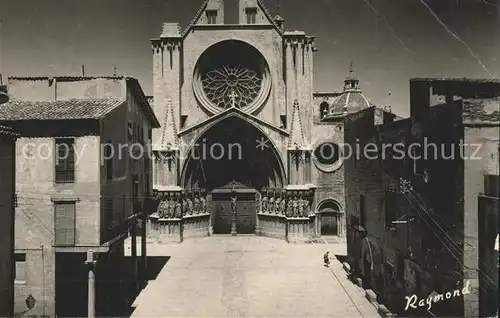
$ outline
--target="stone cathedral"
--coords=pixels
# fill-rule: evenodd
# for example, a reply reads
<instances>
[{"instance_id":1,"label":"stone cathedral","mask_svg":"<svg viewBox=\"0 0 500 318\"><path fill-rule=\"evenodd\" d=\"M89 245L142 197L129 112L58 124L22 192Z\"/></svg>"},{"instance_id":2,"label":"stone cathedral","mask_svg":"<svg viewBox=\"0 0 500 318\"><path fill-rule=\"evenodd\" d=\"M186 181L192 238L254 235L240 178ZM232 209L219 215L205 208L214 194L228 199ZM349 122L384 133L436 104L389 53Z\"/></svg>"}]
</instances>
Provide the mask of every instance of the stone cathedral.
<instances>
[{"instance_id":1,"label":"stone cathedral","mask_svg":"<svg viewBox=\"0 0 500 318\"><path fill-rule=\"evenodd\" d=\"M285 31L284 19L278 14L273 18L261 0L206 0L189 25L182 32L178 23L164 23L160 37L152 40L154 71L154 95L151 102L162 127L153 131L155 213L151 214L149 224L151 237L162 242L180 242L191 237L201 237L216 234L252 234L284 239L290 242L305 242L322 235L345 236L344 186L342 149L344 116L371 105L359 90L359 82L352 70L346 79L343 92L319 93L313 89L313 66L316 39L302 31ZM228 9L231 5L235 7L233 18Z\"/></svg>"}]
</instances>

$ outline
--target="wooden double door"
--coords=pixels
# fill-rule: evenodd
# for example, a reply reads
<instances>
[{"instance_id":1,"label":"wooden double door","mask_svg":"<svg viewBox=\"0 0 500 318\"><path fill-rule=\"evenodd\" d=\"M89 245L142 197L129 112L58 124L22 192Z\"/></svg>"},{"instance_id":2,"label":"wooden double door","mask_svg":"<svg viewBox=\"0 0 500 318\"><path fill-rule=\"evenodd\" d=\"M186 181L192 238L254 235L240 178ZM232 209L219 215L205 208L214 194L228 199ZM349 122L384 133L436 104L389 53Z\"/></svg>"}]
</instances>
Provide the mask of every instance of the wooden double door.
<instances>
[{"instance_id":1,"label":"wooden double door","mask_svg":"<svg viewBox=\"0 0 500 318\"><path fill-rule=\"evenodd\" d=\"M255 193L236 193L237 200L236 203L236 229L238 234L251 234L255 233L257 207L256 206ZM232 193L212 193L212 218L213 234L231 234L232 213L231 202Z\"/></svg>"}]
</instances>

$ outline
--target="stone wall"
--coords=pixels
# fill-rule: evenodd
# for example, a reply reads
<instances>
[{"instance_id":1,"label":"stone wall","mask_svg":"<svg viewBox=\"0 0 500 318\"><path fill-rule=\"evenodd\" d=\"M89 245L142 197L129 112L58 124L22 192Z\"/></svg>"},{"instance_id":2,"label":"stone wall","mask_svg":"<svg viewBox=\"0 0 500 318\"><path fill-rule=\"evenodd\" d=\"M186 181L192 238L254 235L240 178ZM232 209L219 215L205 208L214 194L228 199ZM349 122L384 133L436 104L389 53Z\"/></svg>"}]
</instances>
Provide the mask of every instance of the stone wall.
<instances>
[{"instance_id":1,"label":"stone wall","mask_svg":"<svg viewBox=\"0 0 500 318\"><path fill-rule=\"evenodd\" d=\"M12 257L14 248L15 188L15 139L10 128L0 126L0 181L0 219L0 230L2 243L0 247L0 276L0 299L3 299L0 303L0 316L13 316L13 311L12 307L14 291L13 286L13 264Z\"/></svg>"}]
</instances>

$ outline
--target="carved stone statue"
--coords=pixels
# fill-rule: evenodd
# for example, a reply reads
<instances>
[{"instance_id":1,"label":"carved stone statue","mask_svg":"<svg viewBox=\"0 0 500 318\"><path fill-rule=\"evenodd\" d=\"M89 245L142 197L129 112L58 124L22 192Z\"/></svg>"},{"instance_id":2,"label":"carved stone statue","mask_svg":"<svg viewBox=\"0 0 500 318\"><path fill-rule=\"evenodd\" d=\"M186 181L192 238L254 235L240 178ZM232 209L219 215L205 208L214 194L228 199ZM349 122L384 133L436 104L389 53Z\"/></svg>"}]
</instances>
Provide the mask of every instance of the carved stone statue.
<instances>
[{"instance_id":1,"label":"carved stone statue","mask_svg":"<svg viewBox=\"0 0 500 318\"><path fill-rule=\"evenodd\" d=\"M270 198L268 203L268 207L269 213L275 214L275 194L276 194L274 189L271 189L270 192Z\"/></svg>"},{"instance_id":2,"label":"carved stone statue","mask_svg":"<svg viewBox=\"0 0 500 318\"><path fill-rule=\"evenodd\" d=\"M167 211L166 207L165 203L166 205L165 199L164 201L162 197L160 200L161 200L158 207L158 214L159 218L165 218L166 216L166 211Z\"/></svg>"},{"instance_id":3,"label":"carved stone statue","mask_svg":"<svg viewBox=\"0 0 500 318\"><path fill-rule=\"evenodd\" d=\"M192 215L193 213L193 203L190 197L188 195L186 199L187 205L187 213L188 215Z\"/></svg>"},{"instance_id":4,"label":"carved stone statue","mask_svg":"<svg viewBox=\"0 0 500 318\"><path fill-rule=\"evenodd\" d=\"M262 204L262 213L267 213L268 209L268 193L267 189L264 189L263 193Z\"/></svg>"},{"instance_id":5,"label":"carved stone statue","mask_svg":"<svg viewBox=\"0 0 500 318\"><path fill-rule=\"evenodd\" d=\"M172 213L172 208L171 199L172 201L171 194L169 193L167 193L167 196L165 201L165 216L163 217L170 218Z\"/></svg>"},{"instance_id":6,"label":"carved stone statue","mask_svg":"<svg viewBox=\"0 0 500 318\"><path fill-rule=\"evenodd\" d=\"M199 214L200 212L200 202L199 195L197 192L194 199L194 212L195 214Z\"/></svg>"},{"instance_id":7,"label":"carved stone statue","mask_svg":"<svg viewBox=\"0 0 500 318\"><path fill-rule=\"evenodd\" d=\"M232 197L231 198L231 209L234 214L236 210L236 202L237 198L238 197L234 196Z\"/></svg>"},{"instance_id":8,"label":"carved stone statue","mask_svg":"<svg viewBox=\"0 0 500 318\"><path fill-rule=\"evenodd\" d=\"M280 208L280 214L282 215L286 215L287 205L286 199L286 195L287 194L283 193L282 194L280 205L281 205Z\"/></svg>"},{"instance_id":9,"label":"carved stone statue","mask_svg":"<svg viewBox=\"0 0 500 318\"><path fill-rule=\"evenodd\" d=\"M281 214L281 194L279 190L278 189L276 196L277 196L276 200L274 204L274 213L279 214Z\"/></svg>"},{"instance_id":10,"label":"carved stone statue","mask_svg":"<svg viewBox=\"0 0 500 318\"><path fill-rule=\"evenodd\" d=\"M293 214L293 200L291 199L289 199L287 204L286 215L287 217L291 217Z\"/></svg>"},{"instance_id":11,"label":"carved stone statue","mask_svg":"<svg viewBox=\"0 0 500 318\"><path fill-rule=\"evenodd\" d=\"M180 197L178 194L176 194L175 199L175 204L174 217L177 218L181 218L182 216L182 205Z\"/></svg>"},{"instance_id":12,"label":"carved stone statue","mask_svg":"<svg viewBox=\"0 0 500 318\"><path fill-rule=\"evenodd\" d=\"M310 212L310 206L308 198L305 198L303 201L304 216L308 216Z\"/></svg>"},{"instance_id":13,"label":"carved stone statue","mask_svg":"<svg viewBox=\"0 0 500 318\"><path fill-rule=\"evenodd\" d=\"M308 215L305 213L304 206L304 201L302 197L300 196L298 200L298 215L302 217L306 217Z\"/></svg>"},{"instance_id":14,"label":"carved stone statue","mask_svg":"<svg viewBox=\"0 0 500 318\"><path fill-rule=\"evenodd\" d=\"M209 212L207 210L207 205L204 193L203 192L200 198L200 213L204 214Z\"/></svg>"},{"instance_id":15,"label":"carved stone statue","mask_svg":"<svg viewBox=\"0 0 500 318\"><path fill-rule=\"evenodd\" d=\"M296 195L293 199L293 204L292 209L293 213L293 217L297 217L299 216L298 211L298 205L297 198Z\"/></svg>"},{"instance_id":16,"label":"carved stone statue","mask_svg":"<svg viewBox=\"0 0 500 318\"><path fill-rule=\"evenodd\" d=\"M183 216L187 215L188 211L188 203L186 199L186 195L184 192L182 195L182 208Z\"/></svg>"}]
</instances>

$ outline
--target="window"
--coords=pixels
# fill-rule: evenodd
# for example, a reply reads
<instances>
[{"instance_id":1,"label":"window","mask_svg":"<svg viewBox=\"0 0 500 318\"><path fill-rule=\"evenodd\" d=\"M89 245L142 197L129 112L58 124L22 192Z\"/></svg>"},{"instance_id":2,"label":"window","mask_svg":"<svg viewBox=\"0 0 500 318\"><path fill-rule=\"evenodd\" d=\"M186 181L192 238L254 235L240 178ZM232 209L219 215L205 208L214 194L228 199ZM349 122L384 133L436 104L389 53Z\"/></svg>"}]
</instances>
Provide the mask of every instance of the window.
<instances>
[{"instance_id":1,"label":"window","mask_svg":"<svg viewBox=\"0 0 500 318\"><path fill-rule=\"evenodd\" d=\"M207 10L206 12L207 20L207 24L216 24L217 11L215 10Z\"/></svg>"},{"instance_id":2,"label":"window","mask_svg":"<svg viewBox=\"0 0 500 318\"><path fill-rule=\"evenodd\" d=\"M132 193L133 197L133 201L134 205L136 204L138 199L139 193L139 178L137 174L134 174L132 179L133 185L133 191ZM135 214L135 211L134 212Z\"/></svg>"},{"instance_id":3,"label":"window","mask_svg":"<svg viewBox=\"0 0 500 318\"><path fill-rule=\"evenodd\" d=\"M14 271L15 269L15 274L14 276L16 281L26 281L26 254L24 253L15 253L15 266Z\"/></svg>"},{"instance_id":4,"label":"window","mask_svg":"<svg viewBox=\"0 0 500 318\"><path fill-rule=\"evenodd\" d=\"M106 180L108 181L113 179L113 160L112 145L111 141L107 141L105 146L104 149L104 156L105 170Z\"/></svg>"},{"instance_id":5,"label":"window","mask_svg":"<svg viewBox=\"0 0 500 318\"><path fill-rule=\"evenodd\" d=\"M251 8L246 8L247 22L247 24L255 24L256 22L256 20L257 8L253 7Z\"/></svg>"},{"instance_id":6,"label":"window","mask_svg":"<svg viewBox=\"0 0 500 318\"><path fill-rule=\"evenodd\" d=\"M329 106L328 102L325 101L320 104L320 119L322 119L328 114Z\"/></svg>"},{"instance_id":7,"label":"window","mask_svg":"<svg viewBox=\"0 0 500 318\"><path fill-rule=\"evenodd\" d=\"M138 142L142 145L144 145L144 130L142 126L138 125Z\"/></svg>"},{"instance_id":8,"label":"window","mask_svg":"<svg viewBox=\"0 0 500 318\"><path fill-rule=\"evenodd\" d=\"M55 142L57 154L55 170L55 181L58 183L71 183L75 181L75 165L74 142L74 138L56 138Z\"/></svg>"},{"instance_id":9,"label":"window","mask_svg":"<svg viewBox=\"0 0 500 318\"><path fill-rule=\"evenodd\" d=\"M76 211L75 202L55 202L55 245L62 246L62 245L71 246L75 246L75 217Z\"/></svg>"},{"instance_id":10,"label":"window","mask_svg":"<svg viewBox=\"0 0 500 318\"><path fill-rule=\"evenodd\" d=\"M366 228L366 218L365 203L365 199L364 195L360 195L359 198L359 204L360 220L360 224L365 230Z\"/></svg>"},{"instance_id":11,"label":"window","mask_svg":"<svg viewBox=\"0 0 500 318\"><path fill-rule=\"evenodd\" d=\"M133 124L133 134L132 141L133 143L137 142L138 136L138 127L136 123L134 121Z\"/></svg>"}]
</instances>

